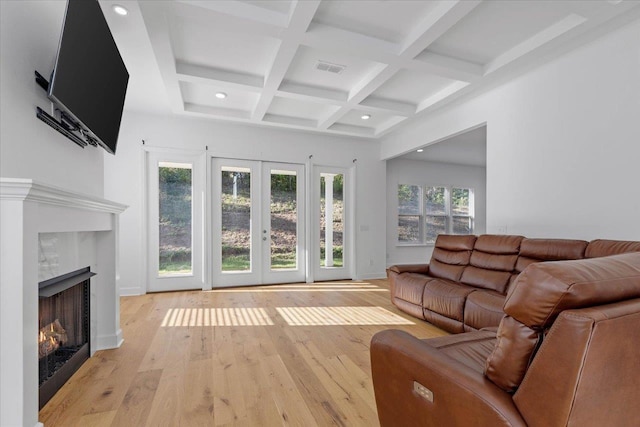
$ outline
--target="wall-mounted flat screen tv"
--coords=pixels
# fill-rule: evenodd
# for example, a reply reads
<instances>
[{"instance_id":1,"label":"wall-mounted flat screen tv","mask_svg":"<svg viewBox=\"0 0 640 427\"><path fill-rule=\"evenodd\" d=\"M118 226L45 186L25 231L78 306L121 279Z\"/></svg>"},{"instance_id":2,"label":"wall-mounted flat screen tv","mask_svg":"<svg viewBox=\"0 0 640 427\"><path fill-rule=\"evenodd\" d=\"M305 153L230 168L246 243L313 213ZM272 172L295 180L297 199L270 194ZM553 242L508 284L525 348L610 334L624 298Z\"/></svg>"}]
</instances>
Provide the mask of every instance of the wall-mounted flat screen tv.
<instances>
[{"instance_id":1,"label":"wall-mounted flat screen tv","mask_svg":"<svg viewBox=\"0 0 640 427\"><path fill-rule=\"evenodd\" d=\"M115 154L129 76L100 6L97 0L68 0L58 52L47 96L73 119L80 123L99 144L110 153Z\"/></svg>"}]
</instances>

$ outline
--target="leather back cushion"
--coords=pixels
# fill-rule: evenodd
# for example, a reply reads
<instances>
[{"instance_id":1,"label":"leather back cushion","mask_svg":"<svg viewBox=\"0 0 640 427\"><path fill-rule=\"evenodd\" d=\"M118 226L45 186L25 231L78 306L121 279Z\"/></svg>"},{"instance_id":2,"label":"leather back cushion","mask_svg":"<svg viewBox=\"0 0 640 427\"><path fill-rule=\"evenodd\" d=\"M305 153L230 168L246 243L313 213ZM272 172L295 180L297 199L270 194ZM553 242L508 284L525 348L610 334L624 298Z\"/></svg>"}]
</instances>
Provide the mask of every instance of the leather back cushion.
<instances>
[{"instance_id":1,"label":"leather back cushion","mask_svg":"<svg viewBox=\"0 0 640 427\"><path fill-rule=\"evenodd\" d=\"M581 240L555 239L534 239L524 238L521 243L519 256L515 268L516 272L521 272L529 265L535 262L546 261L568 260L583 259L588 242Z\"/></svg>"},{"instance_id":2,"label":"leather back cushion","mask_svg":"<svg viewBox=\"0 0 640 427\"><path fill-rule=\"evenodd\" d=\"M529 365L530 361L538 342L539 334L529 327L521 323L509 316L504 316L501 321L497 333L497 341L493 351L487 359L485 367L485 374L488 378L502 389L508 392L512 392L516 390L522 381Z\"/></svg>"},{"instance_id":3,"label":"leather back cushion","mask_svg":"<svg viewBox=\"0 0 640 427\"><path fill-rule=\"evenodd\" d=\"M487 235L480 235L475 242L474 249L480 251L493 254L518 254L520 246L523 236L511 235Z\"/></svg>"},{"instance_id":4,"label":"leather back cushion","mask_svg":"<svg viewBox=\"0 0 640 427\"><path fill-rule=\"evenodd\" d=\"M436 240L435 247L451 251L469 251L473 249L476 239L476 235L453 235L439 234Z\"/></svg>"},{"instance_id":5,"label":"leather back cushion","mask_svg":"<svg viewBox=\"0 0 640 427\"><path fill-rule=\"evenodd\" d=\"M433 277L446 279L454 281L459 281L464 269L469 263L471 254L476 238L474 235L439 235L436 241L429 267L429 275Z\"/></svg>"},{"instance_id":6,"label":"leather back cushion","mask_svg":"<svg viewBox=\"0 0 640 427\"><path fill-rule=\"evenodd\" d=\"M565 310L600 305L640 297L640 252L601 258L531 264L518 276L508 294L504 308L506 315L498 329L498 343L495 350L488 358L485 373L489 379L504 390L511 392L518 387L533 357L541 333L549 328L560 312Z\"/></svg>"},{"instance_id":7,"label":"leather back cushion","mask_svg":"<svg viewBox=\"0 0 640 427\"><path fill-rule=\"evenodd\" d=\"M610 303L640 296L640 252L605 257L568 261L562 261L532 264L523 271L515 281L507 297L504 308L506 313L528 326L536 328L548 328L560 312L567 309L579 308Z\"/></svg>"},{"instance_id":8,"label":"leather back cushion","mask_svg":"<svg viewBox=\"0 0 640 427\"><path fill-rule=\"evenodd\" d=\"M585 256L587 258L591 258L607 256L631 252L640 252L640 242L636 241L625 241L609 240L597 239L599 240L594 240L589 243L586 249Z\"/></svg>"},{"instance_id":9,"label":"leather back cushion","mask_svg":"<svg viewBox=\"0 0 640 427\"><path fill-rule=\"evenodd\" d=\"M473 266L469 266L464 269L460 281L465 284L485 289L494 290L502 294L505 292L511 276L511 272L492 270Z\"/></svg>"},{"instance_id":10,"label":"leather back cushion","mask_svg":"<svg viewBox=\"0 0 640 427\"><path fill-rule=\"evenodd\" d=\"M511 279L511 273L514 269L518 256L522 236L501 235L481 235L476 240L473 251L470 258L469 267L465 268L460 281L465 284L504 293Z\"/></svg>"}]
</instances>

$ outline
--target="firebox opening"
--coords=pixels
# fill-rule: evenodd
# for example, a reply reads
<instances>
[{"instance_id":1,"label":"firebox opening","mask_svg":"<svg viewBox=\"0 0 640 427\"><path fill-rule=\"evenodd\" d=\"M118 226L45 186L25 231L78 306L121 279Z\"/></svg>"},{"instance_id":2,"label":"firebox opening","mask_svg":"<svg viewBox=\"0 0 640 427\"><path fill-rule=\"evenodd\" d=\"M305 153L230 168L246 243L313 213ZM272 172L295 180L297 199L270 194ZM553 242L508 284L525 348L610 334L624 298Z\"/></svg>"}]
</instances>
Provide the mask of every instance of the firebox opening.
<instances>
[{"instance_id":1,"label":"firebox opening","mask_svg":"<svg viewBox=\"0 0 640 427\"><path fill-rule=\"evenodd\" d=\"M40 400L39 405L41 409L88 358L90 353L89 344L89 281L94 274L87 267L80 270L39 283L39 321L38 344Z\"/></svg>"}]
</instances>

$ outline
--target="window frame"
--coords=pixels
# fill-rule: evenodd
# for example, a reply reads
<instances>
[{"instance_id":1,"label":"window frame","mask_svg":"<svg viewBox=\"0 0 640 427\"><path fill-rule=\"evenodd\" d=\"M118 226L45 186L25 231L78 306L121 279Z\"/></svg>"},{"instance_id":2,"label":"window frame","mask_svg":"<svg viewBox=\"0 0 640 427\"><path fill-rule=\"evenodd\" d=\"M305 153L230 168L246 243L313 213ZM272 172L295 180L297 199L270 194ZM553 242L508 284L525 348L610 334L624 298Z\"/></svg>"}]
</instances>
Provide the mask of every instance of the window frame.
<instances>
[{"instance_id":1,"label":"window frame","mask_svg":"<svg viewBox=\"0 0 640 427\"><path fill-rule=\"evenodd\" d=\"M466 235L467 234L454 233L454 218L469 218L470 230L469 234L473 234L475 229L475 191L473 187L460 186L456 185L438 185L407 183L399 182L396 187L397 208L396 211L396 246L433 246L436 242L427 240L427 230L426 221L428 217L437 218L444 218L445 224L445 233L450 234ZM419 188L419 195L420 199L419 204L418 214L401 214L400 209L399 192L400 186L410 186ZM443 188L445 193L445 214L430 214L426 212L426 189L429 188ZM401 241L399 229L400 227L400 219L403 217L415 217L419 217L418 239L410 241ZM453 189L462 190L468 190L469 193L468 214L458 214L454 213L452 202Z\"/></svg>"}]
</instances>

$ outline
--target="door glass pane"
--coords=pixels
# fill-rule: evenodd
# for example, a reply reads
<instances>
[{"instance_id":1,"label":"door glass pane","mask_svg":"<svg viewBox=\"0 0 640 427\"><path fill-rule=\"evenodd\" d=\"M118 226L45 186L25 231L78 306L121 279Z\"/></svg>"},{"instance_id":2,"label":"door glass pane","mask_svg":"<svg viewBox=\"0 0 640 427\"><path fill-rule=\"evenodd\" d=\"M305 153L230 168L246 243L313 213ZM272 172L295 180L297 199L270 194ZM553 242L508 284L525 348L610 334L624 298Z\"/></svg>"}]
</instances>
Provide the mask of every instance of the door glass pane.
<instances>
[{"instance_id":1,"label":"door glass pane","mask_svg":"<svg viewBox=\"0 0 640 427\"><path fill-rule=\"evenodd\" d=\"M321 267L330 268L342 267L344 263L343 251L344 243L344 198L343 190L344 178L343 174L336 174L322 173L320 179L320 258L320 263Z\"/></svg>"},{"instance_id":2,"label":"door glass pane","mask_svg":"<svg viewBox=\"0 0 640 427\"><path fill-rule=\"evenodd\" d=\"M192 164L159 162L159 276L179 275L192 273Z\"/></svg>"},{"instance_id":3,"label":"door glass pane","mask_svg":"<svg viewBox=\"0 0 640 427\"><path fill-rule=\"evenodd\" d=\"M271 240L270 253L271 270L292 269L297 269L297 176L295 171L277 170L271 170L270 179L270 190L271 194L270 207Z\"/></svg>"},{"instance_id":4,"label":"door glass pane","mask_svg":"<svg viewBox=\"0 0 640 427\"><path fill-rule=\"evenodd\" d=\"M222 167L221 173L222 193L221 229L222 245L222 271L226 272L237 271L251 271L251 176L250 169L238 167Z\"/></svg>"}]
</instances>

